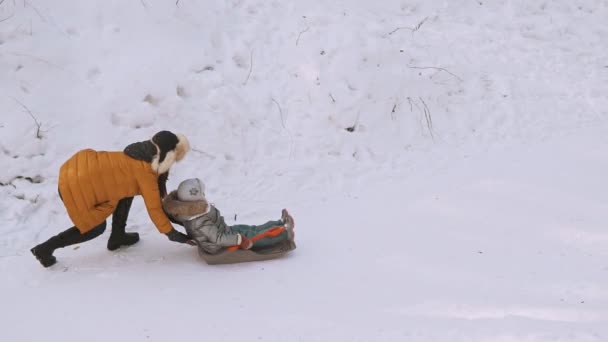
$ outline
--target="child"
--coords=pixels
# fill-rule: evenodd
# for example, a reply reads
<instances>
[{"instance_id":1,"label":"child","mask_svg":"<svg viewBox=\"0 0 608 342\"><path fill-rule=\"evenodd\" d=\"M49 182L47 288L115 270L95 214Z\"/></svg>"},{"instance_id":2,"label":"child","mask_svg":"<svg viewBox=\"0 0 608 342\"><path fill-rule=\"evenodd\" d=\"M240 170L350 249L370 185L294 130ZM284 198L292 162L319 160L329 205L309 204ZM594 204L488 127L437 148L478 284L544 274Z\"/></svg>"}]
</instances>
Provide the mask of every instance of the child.
<instances>
[{"instance_id":1,"label":"child","mask_svg":"<svg viewBox=\"0 0 608 342\"><path fill-rule=\"evenodd\" d=\"M225 222L218 209L208 203L205 197L205 186L199 178L182 181L177 190L168 195L165 199L163 205L166 212L179 222L183 222L189 235L203 251L209 254L216 254L226 249L262 249L274 246L287 241L293 242L294 236L294 221L287 211L283 208L281 220L268 222L260 226L240 225L228 226Z\"/></svg>"},{"instance_id":2,"label":"child","mask_svg":"<svg viewBox=\"0 0 608 342\"><path fill-rule=\"evenodd\" d=\"M131 144L123 151L96 151L89 149L79 151L61 166L58 184L60 197L74 226L31 249L32 253L45 268L57 263L53 254L54 250L90 240L102 234L106 228L106 218L113 214L112 233L108 241L107 248L112 250L135 244L139 239L138 233L125 233L126 222L133 196L142 195L150 217L159 231L175 242L188 243L190 239L184 234L174 229L162 208L162 198L166 193L165 184L169 170L174 163L181 160L189 150L189 143L185 136L167 131L161 131L154 135L151 140Z\"/></svg>"}]
</instances>

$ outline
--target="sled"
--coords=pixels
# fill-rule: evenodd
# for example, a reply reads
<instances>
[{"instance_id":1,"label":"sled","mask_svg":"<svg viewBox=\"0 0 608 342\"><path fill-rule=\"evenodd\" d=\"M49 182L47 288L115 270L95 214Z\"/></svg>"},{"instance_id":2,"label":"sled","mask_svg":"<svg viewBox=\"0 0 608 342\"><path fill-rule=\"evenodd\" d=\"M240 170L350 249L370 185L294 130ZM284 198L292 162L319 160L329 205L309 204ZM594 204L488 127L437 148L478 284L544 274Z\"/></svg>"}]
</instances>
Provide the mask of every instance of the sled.
<instances>
[{"instance_id":1,"label":"sled","mask_svg":"<svg viewBox=\"0 0 608 342\"><path fill-rule=\"evenodd\" d=\"M197 246L199 255L207 264L211 265L226 264L241 263L246 262L261 261L279 258L296 248L295 242L291 240L287 240L277 245L263 248L253 248L248 250L240 249L236 246L229 247L215 254L211 254L205 251L201 246ZM250 240L254 242L265 237L276 236L286 229L282 227L276 227L264 233L253 237ZM189 234L188 227L185 227Z\"/></svg>"},{"instance_id":2,"label":"sled","mask_svg":"<svg viewBox=\"0 0 608 342\"><path fill-rule=\"evenodd\" d=\"M241 263L246 262L261 261L280 258L296 248L296 243L292 240L288 240L273 246L262 248L258 248L254 247L250 250L238 249L238 245L226 248L215 254L211 254L205 251L201 246L197 245L199 255L207 264L212 265ZM163 209L171 222L183 226L190 235L189 227L180 220L177 213L183 204L176 200L176 192L174 191L163 200ZM276 236L286 229L283 227L275 227L264 233L250 239L254 242L260 238Z\"/></svg>"},{"instance_id":3,"label":"sled","mask_svg":"<svg viewBox=\"0 0 608 342\"><path fill-rule=\"evenodd\" d=\"M247 250L240 249L236 250L224 250L216 254L210 254L204 251L202 248L198 247L198 254L208 265L230 264L248 262L269 260L283 257L285 255L296 248L295 242L289 240L277 245L263 249Z\"/></svg>"}]
</instances>

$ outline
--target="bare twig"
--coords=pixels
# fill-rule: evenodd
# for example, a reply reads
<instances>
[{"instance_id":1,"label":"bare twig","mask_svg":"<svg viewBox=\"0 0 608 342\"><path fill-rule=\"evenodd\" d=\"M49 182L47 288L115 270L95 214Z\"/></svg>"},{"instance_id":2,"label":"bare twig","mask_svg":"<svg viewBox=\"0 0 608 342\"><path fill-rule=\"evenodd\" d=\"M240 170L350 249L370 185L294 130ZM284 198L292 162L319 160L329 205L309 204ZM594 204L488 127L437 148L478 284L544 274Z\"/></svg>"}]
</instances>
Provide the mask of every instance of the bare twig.
<instances>
[{"instance_id":1,"label":"bare twig","mask_svg":"<svg viewBox=\"0 0 608 342\"><path fill-rule=\"evenodd\" d=\"M178 6L179 6L179 4L180 0L176 0L176 1L175 5Z\"/></svg>"},{"instance_id":2,"label":"bare twig","mask_svg":"<svg viewBox=\"0 0 608 342\"><path fill-rule=\"evenodd\" d=\"M253 48L250 53L250 67L249 72L246 79L243 83L243 85L245 85L247 84L252 72L253 64Z\"/></svg>"},{"instance_id":3,"label":"bare twig","mask_svg":"<svg viewBox=\"0 0 608 342\"><path fill-rule=\"evenodd\" d=\"M12 97L14 101L16 101L29 115L33 120L35 123L37 127L36 136L36 138L41 139L42 139L41 130L41 125L42 125L33 114L27 106L17 99L13 97Z\"/></svg>"},{"instance_id":4,"label":"bare twig","mask_svg":"<svg viewBox=\"0 0 608 342\"><path fill-rule=\"evenodd\" d=\"M349 127L348 126L345 130L349 132L354 132L355 130L358 125L359 120L361 112L359 111L357 114L357 116L353 125Z\"/></svg>"},{"instance_id":5,"label":"bare twig","mask_svg":"<svg viewBox=\"0 0 608 342\"><path fill-rule=\"evenodd\" d=\"M307 27L307 28L300 32L298 36L295 44L297 45L295 46L298 46L301 35L306 32L310 30L310 27Z\"/></svg>"},{"instance_id":6,"label":"bare twig","mask_svg":"<svg viewBox=\"0 0 608 342\"><path fill-rule=\"evenodd\" d=\"M407 97L407 99L410 105L410 111L413 112L413 108L412 99L409 97Z\"/></svg>"},{"instance_id":7,"label":"bare twig","mask_svg":"<svg viewBox=\"0 0 608 342\"><path fill-rule=\"evenodd\" d=\"M293 155L294 144L294 140L293 135L291 131L286 125L285 123L282 109L279 103L273 98L270 99L276 104L277 108L278 108L281 120L281 123L283 128L287 133L289 137L290 144L289 145L289 159L291 159Z\"/></svg>"},{"instance_id":8,"label":"bare twig","mask_svg":"<svg viewBox=\"0 0 608 342\"><path fill-rule=\"evenodd\" d=\"M422 103L424 107L424 112L425 118L429 132L433 141L434 141L433 125L432 121L432 117L430 111L430 110L425 102L422 98L423 97L419 97L419 98Z\"/></svg>"},{"instance_id":9,"label":"bare twig","mask_svg":"<svg viewBox=\"0 0 608 342\"><path fill-rule=\"evenodd\" d=\"M391 35L395 33L400 30L406 29L412 31L413 31L413 28L409 27L397 27L397 28L388 33L388 35Z\"/></svg>"},{"instance_id":10,"label":"bare twig","mask_svg":"<svg viewBox=\"0 0 608 342\"><path fill-rule=\"evenodd\" d=\"M273 98L270 99L276 104L276 105L279 110L281 121L281 123L284 129L286 129L285 123L284 121L283 112L281 107L279 103Z\"/></svg>"},{"instance_id":11,"label":"bare twig","mask_svg":"<svg viewBox=\"0 0 608 342\"><path fill-rule=\"evenodd\" d=\"M404 29L409 30L412 34L420 29L423 24L428 20L428 16L426 17L414 27L398 27L387 34L390 35L391 35L399 31Z\"/></svg>"},{"instance_id":12,"label":"bare twig","mask_svg":"<svg viewBox=\"0 0 608 342\"><path fill-rule=\"evenodd\" d=\"M335 102L336 104L336 101L332 94L330 93L329 92L329 96L334 104Z\"/></svg>"},{"instance_id":13,"label":"bare twig","mask_svg":"<svg viewBox=\"0 0 608 342\"><path fill-rule=\"evenodd\" d=\"M439 67L423 66L408 66L409 68L416 69L432 69L445 72L451 75L461 82L463 81L463 79L446 69L444 68Z\"/></svg>"},{"instance_id":14,"label":"bare twig","mask_svg":"<svg viewBox=\"0 0 608 342\"><path fill-rule=\"evenodd\" d=\"M395 120L395 116L397 105L397 103L395 103L392 109L391 113L391 117L393 121Z\"/></svg>"},{"instance_id":15,"label":"bare twig","mask_svg":"<svg viewBox=\"0 0 608 342\"><path fill-rule=\"evenodd\" d=\"M15 13L13 13L7 17L3 19L0 19L0 23L1 23L10 19L14 17Z\"/></svg>"},{"instance_id":16,"label":"bare twig","mask_svg":"<svg viewBox=\"0 0 608 342\"><path fill-rule=\"evenodd\" d=\"M64 68L56 64L50 62L42 58L35 56L27 54L14 52L9 52L7 53L15 56L26 57L27 57L37 61L61 70L66 71Z\"/></svg>"},{"instance_id":17,"label":"bare twig","mask_svg":"<svg viewBox=\"0 0 608 342\"><path fill-rule=\"evenodd\" d=\"M419 30L423 24L427 21L429 17L428 16L426 17L420 22L416 25L412 31L412 33L413 33Z\"/></svg>"},{"instance_id":18,"label":"bare twig","mask_svg":"<svg viewBox=\"0 0 608 342\"><path fill-rule=\"evenodd\" d=\"M201 154L205 155L211 159L213 160L217 158L216 157L206 152L196 148L191 148L191 151Z\"/></svg>"},{"instance_id":19,"label":"bare twig","mask_svg":"<svg viewBox=\"0 0 608 342\"><path fill-rule=\"evenodd\" d=\"M24 1L24 7L26 7L26 5L32 8L40 18L43 21L48 23L48 21L40 12L37 8L38 7L33 6L29 1L25 0Z\"/></svg>"},{"instance_id":20,"label":"bare twig","mask_svg":"<svg viewBox=\"0 0 608 342\"><path fill-rule=\"evenodd\" d=\"M213 71L214 69L214 67L212 66L206 66L200 69L194 70L194 72L198 74L199 73L201 73L205 71Z\"/></svg>"}]
</instances>

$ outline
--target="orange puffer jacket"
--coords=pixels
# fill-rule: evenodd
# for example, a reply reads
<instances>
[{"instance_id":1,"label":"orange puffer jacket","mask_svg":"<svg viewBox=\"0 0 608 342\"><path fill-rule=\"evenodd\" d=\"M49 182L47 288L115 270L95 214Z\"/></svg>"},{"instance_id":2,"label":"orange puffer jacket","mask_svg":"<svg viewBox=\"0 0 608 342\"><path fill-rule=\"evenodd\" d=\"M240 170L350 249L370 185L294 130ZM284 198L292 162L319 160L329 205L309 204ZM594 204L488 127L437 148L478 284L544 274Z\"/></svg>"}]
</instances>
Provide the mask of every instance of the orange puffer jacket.
<instances>
[{"instance_id":1,"label":"orange puffer jacket","mask_svg":"<svg viewBox=\"0 0 608 342\"><path fill-rule=\"evenodd\" d=\"M150 217L161 233L167 233L173 228L162 207L158 184L158 175L152 168L150 163L132 158L121 152L109 152L86 149L78 152L64 163L60 169L59 182L59 190L70 218L81 233L85 233L103 222L111 215L120 199L137 195L142 195Z\"/></svg>"}]
</instances>

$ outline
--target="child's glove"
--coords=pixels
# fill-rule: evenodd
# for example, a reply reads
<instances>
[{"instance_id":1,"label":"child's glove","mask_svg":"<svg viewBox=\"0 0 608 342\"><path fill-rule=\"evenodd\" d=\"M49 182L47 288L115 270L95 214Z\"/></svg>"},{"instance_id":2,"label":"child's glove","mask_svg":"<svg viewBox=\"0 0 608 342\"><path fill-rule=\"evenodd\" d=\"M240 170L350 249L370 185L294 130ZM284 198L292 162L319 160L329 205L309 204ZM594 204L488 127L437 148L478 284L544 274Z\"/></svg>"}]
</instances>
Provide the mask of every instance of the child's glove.
<instances>
[{"instance_id":1,"label":"child's glove","mask_svg":"<svg viewBox=\"0 0 608 342\"><path fill-rule=\"evenodd\" d=\"M189 236L178 231L174 229L173 229L166 234L169 240L180 243L184 243L191 244L192 246L191 240L192 240Z\"/></svg>"},{"instance_id":2,"label":"child's glove","mask_svg":"<svg viewBox=\"0 0 608 342\"><path fill-rule=\"evenodd\" d=\"M250 239L245 236L241 234L240 235L241 239L241 243L239 244L239 248L248 250L248 249L252 248L253 244L253 243Z\"/></svg>"}]
</instances>

